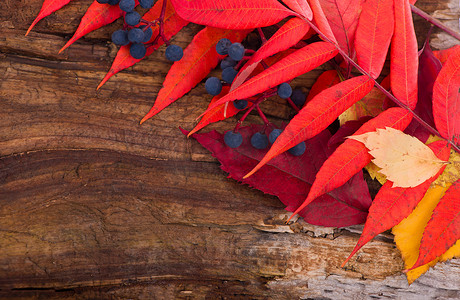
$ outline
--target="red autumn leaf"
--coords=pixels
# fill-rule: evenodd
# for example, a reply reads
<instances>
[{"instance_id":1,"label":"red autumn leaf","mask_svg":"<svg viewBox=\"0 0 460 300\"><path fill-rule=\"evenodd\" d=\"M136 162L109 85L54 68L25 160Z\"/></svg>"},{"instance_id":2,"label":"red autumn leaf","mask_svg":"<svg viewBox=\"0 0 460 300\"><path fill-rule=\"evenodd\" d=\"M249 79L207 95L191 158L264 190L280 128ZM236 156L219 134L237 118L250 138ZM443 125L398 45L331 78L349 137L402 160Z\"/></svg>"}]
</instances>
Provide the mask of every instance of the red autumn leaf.
<instances>
[{"instance_id":1,"label":"red autumn leaf","mask_svg":"<svg viewBox=\"0 0 460 300\"><path fill-rule=\"evenodd\" d=\"M130 45L120 47L110 69L97 88L98 89L114 75L120 71L125 69L144 59L136 59L131 56L129 52ZM164 35L168 40L189 23L188 22L179 17L176 13L170 1L168 1L165 12L164 21ZM153 7L142 17L145 20L152 22L160 17L163 1L157 1ZM155 45L148 47L146 53L145 58L152 54L157 49L165 43L160 37ZM151 41L159 34L159 26L157 25L152 26L153 33Z\"/></svg>"},{"instance_id":2,"label":"red autumn leaf","mask_svg":"<svg viewBox=\"0 0 460 300\"><path fill-rule=\"evenodd\" d=\"M331 137L327 129L308 141L305 153L297 157L286 153L277 157L261 169L259 173L248 179L242 179L243 175L253 167L264 155L267 150L258 150L251 146L250 139L253 134L264 130L264 125L252 125L238 128L243 137L242 145L234 149L225 145L223 135L215 131L203 134L196 134L192 135L199 143L212 152L213 156L221 162L223 170L229 173L231 178L240 181L266 193L277 196L287 206L286 210L293 211L307 195L318 169L332 151L327 149L327 140ZM367 209L371 203L369 192L360 172L342 187L317 199L308 207L299 214L309 223L324 226L342 227L363 223L367 214ZM188 132L181 130L185 135Z\"/></svg>"},{"instance_id":3,"label":"red autumn leaf","mask_svg":"<svg viewBox=\"0 0 460 300\"><path fill-rule=\"evenodd\" d=\"M313 16L313 14L311 9L307 1L305 0L283 0L284 3L291 9L296 12L300 15L308 19L308 20L312 20Z\"/></svg>"},{"instance_id":4,"label":"red autumn leaf","mask_svg":"<svg viewBox=\"0 0 460 300\"><path fill-rule=\"evenodd\" d=\"M338 130L329 140L328 143L328 147L331 148L336 148L340 145L345 141L347 137L352 135L364 124L368 121L372 119L372 117L370 116L363 116L357 120L353 120L345 122Z\"/></svg>"},{"instance_id":5,"label":"red autumn leaf","mask_svg":"<svg viewBox=\"0 0 460 300\"><path fill-rule=\"evenodd\" d=\"M188 92L207 76L212 69L214 69L223 56L216 53L216 45L221 38L226 38L234 42L241 42L250 31L237 31L211 27L207 27L196 34L189 46L185 49L184 54L181 60L175 62L170 69L163 84L163 88L159 92L154 105L145 117L141 120L141 124L151 117L155 115Z\"/></svg>"},{"instance_id":6,"label":"red autumn leaf","mask_svg":"<svg viewBox=\"0 0 460 300\"><path fill-rule=\"evenodd\" d=\"M266 155L254 169L245 176L247 177L253 174L265 164L273 158L286 151L303 141L309 139L325 129L342 113L349 107L369 93L375 83L365 75L353 78L342 82L322 92L306 104L296 116L291 121L272 146Z\"/></svg>"},{"instance_id":7,"label":"red autumn leaf","mask_svg":"<svg viewBox=\"0 0 460 300\"><path fill-rule=\"evenodd\" d=\"M394 9L393 0L367 0L363 5L356 32L355 47L357 60L359 65L375 79L379 76L385 62L388 50L394 30Z\"/></svg>"},{"instance_id":8,"label":"red autumn leaf","mask_svg":"<svg viewBox=\"0 0 460 300\"><path fill-rule=\"evenodd\" d=\"M310 90L310 91L306 99L306 102L308 102L312 99L318 94L324 90L333 86L341 82L339 75L336 70L329 70L324 72L318 77Z\"/></svg>"},{"instance_id":9,"label":"red autumn leaf","mask_svg":"<svg viewBox=\"0 0 460 300\"><path fill-rule=\"evenodd\" d=\"M239 71L233 82L230 90L233 90L242 84L252 73L262 60L270 56L287 49L297 44L308 31L310 27L305 21L298 18L293 18L288 21L264 44L255 52Z\"/></svg>"},{"instance_id":10,"label":"red autumn leaf","mask_svg":"<svg viewBox=\"0 0 460 300\"><path fill-rule=\"evenodd\" d=\"M416 262L410 269L411 270L428 263L444 253L460 239L460 180L457 180L447 191L434 210L431 218L426 227L422 238L419 252L419 256Z\"/></svg>"},{"instance_id":11,"label":"red autumn leaf","mask_svg":"<svg viewBox=\"0 0 460 300\"><path fill-rule=\"evenodd\" d=\"M250 29L268 26L275 24L294 13L276 0L253 0L249 1L241 0L224 1L204 0L197 1L181 0L171 0L178 14L184 19L190 22L210 26L227 29Z\"/></svg>"},{"instance_id":12,"label":"red autumn leaf","mask_svg":"<svg viewBox=\"0 0 460 300\"><path fill-rule=\"evenodd\" d=\"M429 38L428 37L423 48L419 53L418 89L418 100L414 112L426 122L433 127L435 127L432 106L433 108L433 102L432 100L434 83L442 67L441 63L433 54L428 42ZM418 122L416 120L412 120L411 124L406 128L405 133L409 134L416 137L420 140L425 143L430 136L430 132Z\"/></svg>"},{"instance_id":13,"label":"red autumn leaf","mask_svg":"<svg viewBox=\"0 0 460 300\"><path fill-rule=\"evenodd\" d=\"M282 83L290 80L315 68L324 63L336 55L338 51L332 44L325 42L318 42L306 46L298 50L284 58L263 72L253 77L218 101L213 105L216 106L226 102L238 99L244 99L265 91Z\"/></svg>"},{"instance_id":14,"label":"red autumn leaf","mask_svg":"<svg viewBox=\"0 0 460 300\"><path fill-rule=\"evenodd\" d=\"M83 16L79 26L73 36L65 45L59 52L60 53L72 44L77 40L90 32L113 22L122 16L124 12L120 9L118 5L101 4L96 1L94 1L88 9L84 16ZM139 3L136 1L136 5Z\"/></svg>"},{"instance_id":15,"label":"red autumn leaf","mask_svg":"<svg viewBox=\"0 0 460 300\"><path fill-rule=\"evenodd\" d=\"M442 136L457 143L460 141L460 102L459 98L460 80L460 47L449 56L447 61L441 70L435 82L433 90L433 113L436 126Z\"/></svg>"},{"instance_id":16,"label":"red autumn leaf","mask_svg":"<svg viewBox=\"0 0 460 300\"><path fill-rule=\"evenodd\" d=\"M337 43L337 41L334 35L321 5L320 0L308 0L310 4L310 6L313 12L313 18L318 28L327 38L333 42Z\"/></svg>"},{"instance_id":17,"label":"red autumn leaf","mask_svg":"<svg viewBox=\"0 0 460 300\"><path fill-rule=\"evenodd\" d=\"M423 197L433 181L444 171L445 167L444 165L437 174L423 183L416 187L410 188L393 187L392 181L387 181L379 191L372 204L362 233L360 238L352 252L342 265L342 268L352 256L363 246L378 234L393 227L398 224L411 213L416 206ZM444 160L448 160L450 153L450 148L445 141L437 141L428 145L430 149L434 152L439 159Z\"/></svg>"},{"instance_id":18,"label":"red autumn leaf","mask_svg":"<svg viewBox=\"0 0 460 300\"><path fill-rule=\"evenodd\" d=\"M460 49L460 45L456 45L450 48L436 51L433 51L434 56L439 59L442 64L446 64L445 63L450 55L455 52L459 50L457 49Z\"/></svg>"},{"instance_id":19,"label":"red autumn leaf","mask_svg":"<svg viewBox=\"0 0 460 300\"><path fill-rule=\"evenodd\" d=\"M227 105L227 108L225 103L210 110L204 115L196 126L192 129L188 135L189 136L193 134L206 126L211 123L215 122L220 121L233 116L237 114L240 110L233 105ZM229 86L222 86L222 92L218 95L213 97L209 105L210 106L223 96L227 94L230 88ZM248 102L248 108L252 106L252 102Z\"/></svg>"},{"instance_id":20,"label":"red autumn leaf","mask_svg":"<svg viewBox=\"0 0 460 300\"><path fill-rule=\"evenodd\" d=\"M352 139L347 139L343 144L339 146L335 152L328 158L319 171L313 184L308 196L301 206L294 212L296 214L310 203L317 197L342 185L371 161L372 157L368 152L367 148L363 144ZM397 107L386 110L378 116L364 124L354 135L359 135L368 132L374 131L378 128L390 127L401 130L405 129L412 119L412 115L404 109Z\"/></svg>"},{"instance_id":21,"label":"red autumn leaf","mask_svg":"<svg viewBox=\"0 0 460 300\"><path fill-rule=\"evenodd\" d=\"M27 36L32 29L40 20L54 12L58 10L69 3L69 2L73 0L44 0L44 2L40 11L38 15L32 23L28 29L25 35Z\"/></svg>"},{"instance_id":22,"label":"red autumn leaf","mask_svg":"<svg viewBox=\"0 0 460 300\"><path fill-rule=\"evenodd\" d=\"M361 11L361 7L364 0L319 0L322 8L326 12L326 17L333 33L339 45L349 56L353 56L354 50L354 42L356 29Z\"/></svg>"},{"instance_id":23,"label":"red autumn leaf","mask_svg":"<svg viewBox=\"0 0 460 300\"><path fill-rule=\"evenodd\" d=\"M410 5L407 0L394 0L394 4L395 24L394 33L391 45L391 61L390 70L391 90L395 97L413 110L417 102L417 88L418 58L417 41L414 30Z\"/></svg>"}]
</instances>

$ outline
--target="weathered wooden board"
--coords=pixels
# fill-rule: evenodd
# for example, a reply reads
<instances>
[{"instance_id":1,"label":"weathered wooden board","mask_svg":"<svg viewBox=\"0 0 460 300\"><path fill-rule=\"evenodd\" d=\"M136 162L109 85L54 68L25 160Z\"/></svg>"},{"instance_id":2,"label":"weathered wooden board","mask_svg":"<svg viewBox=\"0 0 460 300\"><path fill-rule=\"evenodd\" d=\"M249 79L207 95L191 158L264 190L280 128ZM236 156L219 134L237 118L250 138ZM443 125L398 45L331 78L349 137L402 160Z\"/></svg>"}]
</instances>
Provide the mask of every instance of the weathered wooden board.
<instances>
[{"instance_id":1,"label":"weathered wooden board","mask_svg":"<svg viewBox=\"0 0 460 300\"><path fill-rule=\"evenodd\" d=\"M381 235L362 250L344 270L339 267L358 239L359 227L339 230L312 226L299 220L290 226L284 225L286 214L281 203L276 199L227 179L216 160L193 140L187 140L178 129L178 125L190 129L209 101L202 84L163 112L141 126L138 122L150 108L170 65L164 58L164 47L144 61L115 76L97 92L95 88L110 66L117 50L108 41L110 34L120 26L120 21L101 29L78 41L61 55L56 54L76 28L91 0L73 1L62 10L46 18L25 38L24 33L41 7L41 1L3 0L0 4L0 298L28 299L32 298L59 299L91 298L170 299L240 298L263 299L460 299L460 260L440 264L409 287L401 271L402 261L390 235ZM456 1L420 0L417 5L430 13L448 18L447 23L456 26L459 12ZM280 100L269 100L264 109L275 123L290 117L294 112ZM195 25L185 28L173 41L184 48L200 27ZM320 71L302 77L295 82L309 87ZM446 47L453 42L440 35L433 38L434 47ZM210 127L223 130L231 128L236 120L229 120ZM425 32L427 25L418 19L417 30ZM260 122L256 116L250 116L250 122Z\"/></svg>"}]
</instances>

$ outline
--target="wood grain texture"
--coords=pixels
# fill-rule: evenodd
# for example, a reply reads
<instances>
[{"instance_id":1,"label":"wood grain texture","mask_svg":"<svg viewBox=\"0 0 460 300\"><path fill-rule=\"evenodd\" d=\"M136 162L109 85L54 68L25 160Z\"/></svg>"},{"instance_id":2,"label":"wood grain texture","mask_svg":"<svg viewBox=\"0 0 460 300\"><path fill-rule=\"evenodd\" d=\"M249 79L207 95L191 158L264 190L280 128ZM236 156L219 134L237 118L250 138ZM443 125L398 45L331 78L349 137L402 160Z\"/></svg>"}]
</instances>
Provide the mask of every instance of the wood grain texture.
<instances>
[{"instance_id":1,"label":"wood grain texture","mask_svg":"<svg viewBox=\"0 0 460 300\"><path fill-rule=\"evenodd\" d=\"M361 227L342 229L314 227L299 220L290 226L284 225L286 214L280 201L228 179L215 159L193 140L184 138L177 126L192 129L196 118L206 108L209 100L202 84L140 127L137 123L150 108L170 65L164 58L164 47L142 62L115 76L97 92L95 88L110 66L117 50L108 41L110 34L122 24L118 22L101 29L78 41L59 56L58 51L77 27L81 16L92 1L74 1L60 11L40 21L27 38L23 35L40 9L41 1L3 0L0 6L0 299L242 299L460 299L460 261L456 259L438 265L409 287L402 273L403 263L390 235L381 235L359 252L346 269L338 268L357 242ZM276 124L287 119L294 113L280 98L264 102L264 109ZM452 10L447 1L419 0L418 6L429 12ZM174 42L184 48L200 27L192 24L174 38ZM294 84L310 87L320 70L297 79ZM227 131L236 121L231 119L209 127ZM260 122L257 116L250 116L248 122Z\"/></svg>"}]
</instances>

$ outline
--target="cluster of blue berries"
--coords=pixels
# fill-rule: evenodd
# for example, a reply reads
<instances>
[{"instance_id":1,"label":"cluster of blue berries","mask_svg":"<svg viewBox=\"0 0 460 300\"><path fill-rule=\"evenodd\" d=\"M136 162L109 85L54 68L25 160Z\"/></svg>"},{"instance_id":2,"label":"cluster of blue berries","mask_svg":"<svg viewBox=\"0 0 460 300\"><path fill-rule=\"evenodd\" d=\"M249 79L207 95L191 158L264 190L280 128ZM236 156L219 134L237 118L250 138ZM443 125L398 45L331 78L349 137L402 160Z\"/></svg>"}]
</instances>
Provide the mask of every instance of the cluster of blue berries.
<instances>
[{"instance_id":1,"label":"cluster of blue berries","mask_svg":"<svg viewBox=\"0 0 460 300\"><path fill-rule=\"evenodd\" d=\"M145 43L149 42L153 35L153 31L151 27L146 25L142 25L138 26L141 21L141 17L138 12L134 11L135 5L135 0L97 0L97 2L102 4L119 5L120 9L126 13L124 19L125 23L131 28L129 30L123 29L115 31L112 35L112 42L119 46L124 46L131 43L130 50L130 54L133 58L140 59L144 57L146 53L146 47ZM183 55L183 49L176 45L169 45L166 50L165 55L168 60L173 61L177 61L181 59ZM154 0L139 0L139 4L142 8L147 9L153 8Z\"/></svg>"},{"instance_id":2,"label":"cluster of blue berries","mask_svg":"<svg viewBox=\"0 0 460 300\"><path fill-rule=\"evenodd\" d=\"M252 146L257 149L262 150L268 147L269 143L273 144L278 137L282 133L282 129L274 129L268 136L263 133L257 132L252 136L250 141ZM243 140L241 133L233 131L228 131L224 136L224 141L226 145L232 148L237 148L242 144ZM306 150L306 146L305 142L301 142L287 151L294 156L299 156L303 154Z\"/></svg>"},{"instance_id":3,"label":"cluster of blue berries","mask_svg":"<svg viewBox=\"0 0 460 300\"><path fill-rule=\"evenodd\" d=\"M245 50L244 46L240 43L232 43L229 39L223 38L216 45L216 50L218 54L223 55L228 55L223 61L222 59L220 66L222 70L222 80L226 83L231 84L235 78L238 72L234 68L237 64L238 61L242 60L244 56ZM216 77L209 77L205 84L205 87L208 93L212 95L218 95L222 90L222 84L220 79ZM246 103L245 108L247 104L246 100Z\"/></svg>"}]
</instances>

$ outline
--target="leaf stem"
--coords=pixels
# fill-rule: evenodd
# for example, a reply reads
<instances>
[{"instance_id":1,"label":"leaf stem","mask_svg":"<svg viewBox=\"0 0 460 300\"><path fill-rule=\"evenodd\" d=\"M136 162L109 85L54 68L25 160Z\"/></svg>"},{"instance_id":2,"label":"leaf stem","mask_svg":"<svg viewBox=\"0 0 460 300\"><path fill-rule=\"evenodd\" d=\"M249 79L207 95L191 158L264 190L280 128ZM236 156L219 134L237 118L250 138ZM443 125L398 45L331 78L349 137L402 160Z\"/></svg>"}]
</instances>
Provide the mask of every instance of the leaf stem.
<instances>
[{"instance_id":1,"label":"leaf stem","mask_svg":"<svg viewBox=\"0 0 460 300\"><path fill-rule=\"evenodd\" d=\"M432 17L428 14L422 10L411 4L410 3L411 11L413 12L421 17L430 23L436 26L458 40L460 40L460 33L454 31L450 28L441 23L440 21Z\"/></svg>"},{"instance_id":2,"label":"leaf stem","mask_svg":"<svg viewBox=\"0 0 460 300\"><path fill-rule=\"evenodd\" d=\"M453 141L445 139L446 138L442 137L438 131L427 123L410 108L398 99L391 93L384 88L368 73L360 66L349 57L337 44L332 41L325 35L311 22L305 18L303 18L321 37L324 40L330 43L335 46L338 51L344 58L364 75L368 76L372 80L373 80L376 87L380 90L395 103L399 106L405 109L410 112L417 121L431 133L447 141L456 151L460 153L460 149L458 145L456 145Z\"/></svg>"}]
</instances>

